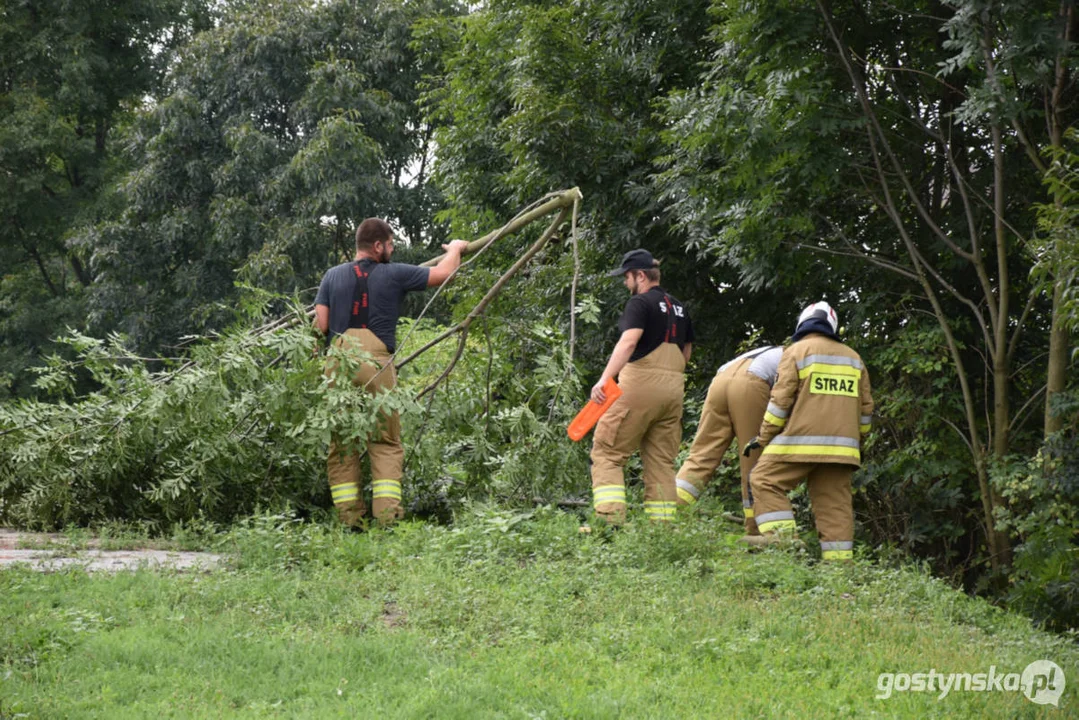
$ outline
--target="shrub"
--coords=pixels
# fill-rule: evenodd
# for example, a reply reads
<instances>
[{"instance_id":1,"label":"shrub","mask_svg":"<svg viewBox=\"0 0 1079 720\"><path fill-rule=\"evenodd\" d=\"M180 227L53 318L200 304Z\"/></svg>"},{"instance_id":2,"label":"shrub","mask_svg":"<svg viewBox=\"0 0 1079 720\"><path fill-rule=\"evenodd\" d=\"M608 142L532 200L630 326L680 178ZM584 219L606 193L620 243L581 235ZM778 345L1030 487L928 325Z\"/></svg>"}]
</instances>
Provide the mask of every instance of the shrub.
<instances>
[{"instance_id":1,"label":"shrub","mask_svg":"<svg viewBox=\"0 0 1079 720\"><path fill-rule=\"evenodd\" d=\"M1079 523L1079 437L1066 430L1051 438L1038 456L1029 460L1015 459L994 469L994 481L1009 504L1001 514L1002 522L1021 539L1016 551L1007 599L1014 608L1029 615L1041 624L1053 629L1079 628Z\"/></svg>"}]
</instances>

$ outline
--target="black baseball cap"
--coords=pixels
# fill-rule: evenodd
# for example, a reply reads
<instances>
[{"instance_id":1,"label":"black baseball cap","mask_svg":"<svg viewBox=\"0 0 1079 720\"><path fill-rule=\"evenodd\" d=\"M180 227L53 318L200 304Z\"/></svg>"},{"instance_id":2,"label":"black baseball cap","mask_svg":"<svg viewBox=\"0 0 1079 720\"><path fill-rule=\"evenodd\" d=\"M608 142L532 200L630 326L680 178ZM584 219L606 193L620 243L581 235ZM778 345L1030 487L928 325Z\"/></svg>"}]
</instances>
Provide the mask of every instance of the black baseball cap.
<instances>
[{"instance_id":1,"label":"black baseball cap","mask_svg":"<svg viewBox=\"0 0 1079 720\"><path fill-rule=\"evenodd\" d=\"M650 252L644 249L636 249L628 252L623 255L621 267L607 273L608 276L619 276L633 270L644 270L658 267L658 263Z\"/></svg>"}]
</instances>

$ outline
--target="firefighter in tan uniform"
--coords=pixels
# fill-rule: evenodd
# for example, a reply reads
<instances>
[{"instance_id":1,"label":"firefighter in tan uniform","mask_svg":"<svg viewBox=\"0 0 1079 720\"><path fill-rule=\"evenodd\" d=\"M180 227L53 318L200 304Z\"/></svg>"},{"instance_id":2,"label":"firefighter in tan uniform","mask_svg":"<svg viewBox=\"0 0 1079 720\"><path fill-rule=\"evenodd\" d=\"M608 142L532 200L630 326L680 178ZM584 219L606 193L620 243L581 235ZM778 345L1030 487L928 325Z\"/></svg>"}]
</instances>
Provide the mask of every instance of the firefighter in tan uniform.
<instances>
[{"instance_id":1,"label":"firefighter in tan uniform","mask_svg":"<svg viewBox=\"0 0 1079 720\"><path fill-rule=\"evenodd\" d=\"M356 231L356 252L354 260L331 268L322 279L315 302L315 327L339 349L369 352L372 361L359 364L352 379L352 385L373 394L396 387L396 374L391 362L396 343L396 327L405 293L443 284L460 265L461 253L468 243L459 239L443 246L446 256L433 269L391 262L394 246L391 226L381 219L367 218ZM394 413L381 418L377 430L366 439L372 477L371 490L373 516L382 525L403 517L401 484L404 452L401 442L399 416ZM361 525L367 510L362 494L360 457L335 437L331 442L328 463L328 472L331 495L342 523L349 526ZM334 373L335 361L327 361L326 375Z\"/></svg>"},{"instance_id":2,"label":"firefighter in tan uniform","mask_svg":"<svg viewBox=\"0 0 1079 720\"><path fill-rule=\"evenodd\" d=\"M688 457L676 474L677 505L693 505L710 482L726 451L736 437L743 444L755 436L763 419L771 390L776 380L783 348L775 346L768 346L745 353L721 366L711 384L702 411L699 426ZM754 518L749 481L750 472L759 457L759 449L746 456L740 454L741 486L745 530L748 535L759 534Z\"/></svg>"},{"instance_id":3,"label":"firefighter in tan uniform","mask_svg":"<svg viewBox=\"0 0 1079 720\"><path fill-rule=\"evenodd\" d=\"M601 403L605 400L604 383L617 376L622 394L599 420L595 430L591 455L594 510L598 516L616 524L625 519L626 499L623 468L630 455L639 448L642 460L646 516L653 521L668 521L673 518L675 507L674 463L681 440L681 421L684 391L684 370L691 353L694 338L691 320L684 306L659 285L660 277L658 263L648 251L640 249L625 253L621 266L608 274L612 276L621 275L631 296L619 321L621 336L599 380L592 389L591 400Z\"/></svg>"},{"instance_id":4,"label":"firefighter in tan uniform","mask_svg":"<svg viewBox=\"0 0 1079 720\"><path fill-rule=\"evenodd\" d=\"M778 375L757 437L745 447L747 452L763 446L762 454L751 475L754 513L762 536L742 538L752 546L776 542L780 533L795 533L796 525L787 493L806 479L824 560L844 560L852 558L854 528L851 489L852 472L860 465L860 440L870 429L873 407L868 373L859 355L839 340L837 333L838 323L834 310L824 301L808 306L801 314L791 345L783 352Z\"/></svg>"}]
</instances>

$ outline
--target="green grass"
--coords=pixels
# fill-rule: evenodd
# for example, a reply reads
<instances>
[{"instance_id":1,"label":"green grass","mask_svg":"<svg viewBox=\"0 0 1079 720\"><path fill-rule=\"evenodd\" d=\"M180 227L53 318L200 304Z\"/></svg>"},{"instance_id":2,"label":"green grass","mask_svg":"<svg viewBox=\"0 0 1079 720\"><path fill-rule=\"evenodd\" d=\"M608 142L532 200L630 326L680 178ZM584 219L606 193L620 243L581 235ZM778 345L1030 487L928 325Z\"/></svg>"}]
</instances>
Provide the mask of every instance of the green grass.
<instances>
[{"instance_id":1,"label":"green grass","mask_svg":"<svg viewBox=\"0 0 1079 720\"><path fill-rule=\"evenodd\" d=\"M208 549L235 554L230 569L198 574L151 571L91 576L80 570L43 575L20 569L0 571L0 717L56 718L395 717L611 718L616 717L1070 717L1079 709L1079 651L1070 640L1032 629L1028 621L956 592L916 568L882 568L863 561L837 568L779 551L746 554L719 519L687 518L672 528L654 528L639 520L617 533L578 534L576 518L546 509L529 516L479 509L450 528L408 522L392 531L357 535L271 516L260 517L217 538ZM1059 708L1031 704L1021 693L896 693L888 700L875 699L879 672L1017 672L1038 658L1063 666L1070 683Z\"/></svg>"}]
</instances>

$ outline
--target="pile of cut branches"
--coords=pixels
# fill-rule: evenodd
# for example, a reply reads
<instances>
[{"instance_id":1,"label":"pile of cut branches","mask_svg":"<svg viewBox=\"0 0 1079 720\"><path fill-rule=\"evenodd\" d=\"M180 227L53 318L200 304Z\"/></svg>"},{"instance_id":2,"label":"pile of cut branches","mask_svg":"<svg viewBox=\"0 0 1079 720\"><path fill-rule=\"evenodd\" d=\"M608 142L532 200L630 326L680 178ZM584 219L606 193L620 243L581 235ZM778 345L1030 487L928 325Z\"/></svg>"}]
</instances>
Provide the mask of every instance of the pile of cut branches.
<instances>
[{"instance_id":1,"label":"pile of cut branches","mask_svg":"<svg viewBox=\"0 0 1079 720\"><path fill-rule=\"evenodd\" d=\"M332 435L343 439L359 453L381 412L400 411L405 419L409 483L414 504L437 496L491 493L531 499L545 473L536 460L571 466L561 476L580 477L581 454L551 422L560 399L577 390L572 354L573 327L552 337L548 353L533 358L527 383L517 377L520 358L508 358L492 344L486 313L503 288L546 247L569 217L575 219L580 194L575 190L549 195L525 209L508 224L468 245L471 257L458 272L464 272L498 240L557 210L556 219L453 326L441 329L423 318L402 322L400 349L417 348L395 362L398 367L411 366L399 389L373 397L324 376L324 361L311 353L316 342L308 319L312 310L295 303L287 315L191 342L179 358L141 358L126 350L122 338L97 339L74 333L60 340L73 350L73 361L54 356L41 371L36 385L51 398L0 405L0 522L33 529L118 519L138 521L161 527L193 517L223 523L261 507L283 505L312 509L328 506L324 468L326 447ZM359 359L330 350L340 374L347 376ZM73 389L88 377L97 390L77 395ZM453 350L443 342L455 336L458 342ZM474 337L479 320L484 342ZM266 297L262 307L281 300ZM537 443L551 446L538 454Z\"/></svg>"}]
</instances>

